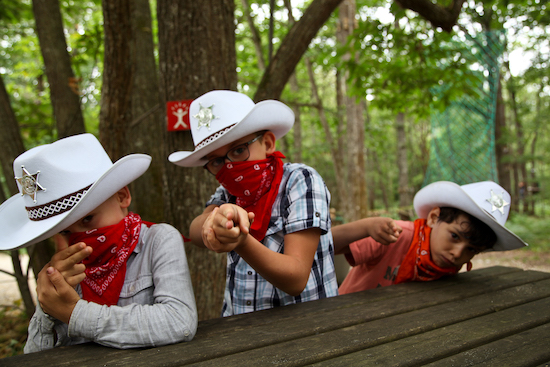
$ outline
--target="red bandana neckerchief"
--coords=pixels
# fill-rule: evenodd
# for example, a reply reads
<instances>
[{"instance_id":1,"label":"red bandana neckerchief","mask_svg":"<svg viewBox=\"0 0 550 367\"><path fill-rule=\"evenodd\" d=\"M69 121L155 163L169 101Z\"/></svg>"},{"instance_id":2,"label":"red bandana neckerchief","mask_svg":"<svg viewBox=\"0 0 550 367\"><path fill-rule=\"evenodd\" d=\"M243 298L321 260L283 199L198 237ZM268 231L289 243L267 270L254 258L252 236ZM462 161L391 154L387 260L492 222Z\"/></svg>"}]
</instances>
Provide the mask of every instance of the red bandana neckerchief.
<instances>
[{"instance_id":1,"label":"red bandana neckerchief","mask_svg":"<svg viewBox=\"0 0 550 367\"><path fill-rule=\"evenodd\" d=\"M411 281L429 281L438 279L443 276L448 275L455 274L461 269L456 267L444 268L439 267L432 261L430 251L430 238L431 228L426 223L427 219L417 219L414 223L414 233L411 245L403 261L400 266L398 273L395 279L394 284ZM470 262L468 264L468 271L471 267Z\"/></svg>"},{"instance_id":2,"label":"red bandana neckerchief","mask_svg":"<svg viewBox=\"0 0 550 367\"><path fill-rule=\"evenodd\" d=\"M125 278L127 259L133 251L138 242L142 223L150 224L147 222L143 222L139 215L131 212L117 224L88 231L70 234L69 244L84 242L93 248L92 254L82 262L86 267L85 273L86 277L81 285L84 300L110 306L117 304Z\"/></svg>"},{"instance_id":3,"label":"red bandana neckerchief","mask_svg":"<svg viewBox=\"0 0 550 367\"><path fill-rule=\"evenodd\" d=\"M271 217L271 210L278 193L283 174L283 165L282 158L286 157L281 153L277 151L264 160L236 162L229 162L217 173L216 178L225 189L232 195L236 197L236 204L244 209L248 212L252 212L256 215L250 229L251 235L259 241L262 241L265 236Z\"/></svg>"}]
</instances>

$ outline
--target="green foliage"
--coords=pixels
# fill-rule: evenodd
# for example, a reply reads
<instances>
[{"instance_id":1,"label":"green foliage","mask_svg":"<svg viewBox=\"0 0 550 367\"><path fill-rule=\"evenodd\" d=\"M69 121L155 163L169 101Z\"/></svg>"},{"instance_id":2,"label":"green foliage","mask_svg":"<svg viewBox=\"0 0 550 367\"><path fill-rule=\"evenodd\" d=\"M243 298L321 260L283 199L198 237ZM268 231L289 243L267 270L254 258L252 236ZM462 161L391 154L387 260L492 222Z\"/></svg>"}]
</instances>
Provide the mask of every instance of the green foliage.
<instances>
[{"instance_id":1,"label":"green foliage","mask_svg":"<svg viewBox=\"0 0 550 367\"><path fill-rule=\"evenodd\" d=\"M522 214L512 214L505 226L525 241L529 246L526 250L537 252L550 252L550 244L548 241L548 218L539 218Z\"/></svg>"},{"instance_id":2,"label":"green foliage","mask_svg":"<svg viewBox=\"0 0 550 367\"><path fill-rule=\"evenodd\" d=\"M56 139L57 133L49 93L49 86L46 77L38 39L35 33L31 2L27 0L20 2L16 17L0 17L0 71L10 97L13 110L21 128L21 133L27 149L40 144L49 143ZM103 40L101 2L97 1L61 2L62 14L64 18L67 44L71 56L76 78L80 81L81 100L88 131L97 133L101 84L101 71L103 67Z\"/></svg>"},{"instance_id":3,"label":"green foliage","mask_svg":"<svg viewBox=\"0 0 550 367\"><path fill-rule=\"evenodd\" d=\"M23 354L23 350L27 337L27 331L29 320L25 314L25 313L16 307L12 307L0 306L0 359L3 358Z\"/></svg>"},{"instance_id":4,"label":"green foliage","mask_svg":"<svg viewBox=\"0 0 550 367\"><path fill-rule=\"evenodd\" d=\"M22 136L28 148L44 142L50 142L54 135L54 124L52 116L52 110L44 74L38 39L34 33L34 26L29 4L23 3L16 22L11 22L6 19L0 20L0 37L1 41L0 58L0 69L7 91L11 98L12 108L20 124Z\"/></svg>"},{"instance_id":5,"label":"green foliage","mask_svg":"<svg viewBox=\"0 0 550 367\"><path fill-rule=\"evenodd\" d=\"M441 108L460 95L473 93L474 74L465 55L468 51L463 43L455 35L433 29L427 22L406 12L398 12L395 22L383 22L367 14L346 46L339 50L339 54L351 53L357 55L343 66L350 70L354 94L363 96L366 90L374 96L373 105L379 108L388 108L396 112L405 112L426 118L434 106ZM444 93L437 95L431 93L432 88L449 84L453 87L444 89Z\"/></svg>"}]
</instances>

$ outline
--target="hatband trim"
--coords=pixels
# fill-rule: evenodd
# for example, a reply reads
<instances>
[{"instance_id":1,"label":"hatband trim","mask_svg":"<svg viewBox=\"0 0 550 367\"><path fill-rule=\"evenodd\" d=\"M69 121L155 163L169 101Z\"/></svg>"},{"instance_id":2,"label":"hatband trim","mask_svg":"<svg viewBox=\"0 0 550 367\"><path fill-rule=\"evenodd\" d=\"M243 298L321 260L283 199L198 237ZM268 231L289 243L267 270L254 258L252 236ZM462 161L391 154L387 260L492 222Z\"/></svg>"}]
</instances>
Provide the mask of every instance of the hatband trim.
<instances>
[{"instance_id":1,"label":"hatband trim","mask_svg":"<svg viewBox=\"0 0 550 367\"><path fill-rule=\"evenodd\" d=\"M204 139L198 144L195 146L195 150L197 150L208 144L214 140L222 136L223 135L236 124L233 124L211 135Z\"/></svg>"},{"instance_id":2,"label":"hatband trim","mask_svg":"<svg viewBox=\"0 0 550 367\"><path fill-rule=\"evenodd\" d=\"M59 199L39 206L33 207L26 207L27 213L28 211L28 216L31 221L39 221L50 218L70 210L76 205L87 192L92 185L90 185L76 192L67 195Z\"/></svg>"}]
</instances>

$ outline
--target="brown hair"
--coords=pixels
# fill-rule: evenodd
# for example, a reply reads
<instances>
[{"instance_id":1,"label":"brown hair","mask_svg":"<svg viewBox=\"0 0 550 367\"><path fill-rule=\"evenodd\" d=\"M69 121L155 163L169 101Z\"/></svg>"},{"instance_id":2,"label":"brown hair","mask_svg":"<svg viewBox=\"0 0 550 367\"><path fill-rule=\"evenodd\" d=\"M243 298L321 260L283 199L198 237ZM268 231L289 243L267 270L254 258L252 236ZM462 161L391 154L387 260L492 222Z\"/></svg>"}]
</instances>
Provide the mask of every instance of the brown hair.
<instances>
[{"instance_id":1,"label":"brown hair","mask_svg":"<svg viewBox=\"0 0 550 367\"><path fill-rule=\"evenodd\" d=\"M451 207L441 207L438 219L438 222L453 223L462 214L468 219L469 223L468 227L464 232L465 237L466 237L471 245L481 250L489 249L493 247L497 239L495 232L486 224L477 218L459 209Z\"/></svg>"}]
</instances>

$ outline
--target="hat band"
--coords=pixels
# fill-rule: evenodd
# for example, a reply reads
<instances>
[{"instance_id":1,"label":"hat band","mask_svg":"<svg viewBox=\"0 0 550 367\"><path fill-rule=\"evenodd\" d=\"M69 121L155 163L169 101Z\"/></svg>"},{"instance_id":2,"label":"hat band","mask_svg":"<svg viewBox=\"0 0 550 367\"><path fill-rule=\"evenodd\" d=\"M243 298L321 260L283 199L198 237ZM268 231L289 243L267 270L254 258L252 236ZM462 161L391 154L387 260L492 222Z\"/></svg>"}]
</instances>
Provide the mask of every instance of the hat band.
<instances>
[{"instance_id":1,"label":"hat band","mask_svg":"<svg viewBox=\"0 0 550 367\"><path fill-rule=\"evenodd\" d=\"M28 211L28 216L31 221L38 221L50 218L70 210L78 203L92 185L91 185L78 191L67 195L59 199L39 206L33 207L26 207L27 213Z\"/></svg>"},{"instance_id":2,"label":"hat band","mask_svg":"<svg viewBox=\"0 0 550 367\"><path fill-rule=\"evenodd\" d=\"M217 139L223 135L235 125L236 124L233 124L209 136L201 141L200 143L195 146L195 150L197 150Z\"/></svg>"}]
</instances>

